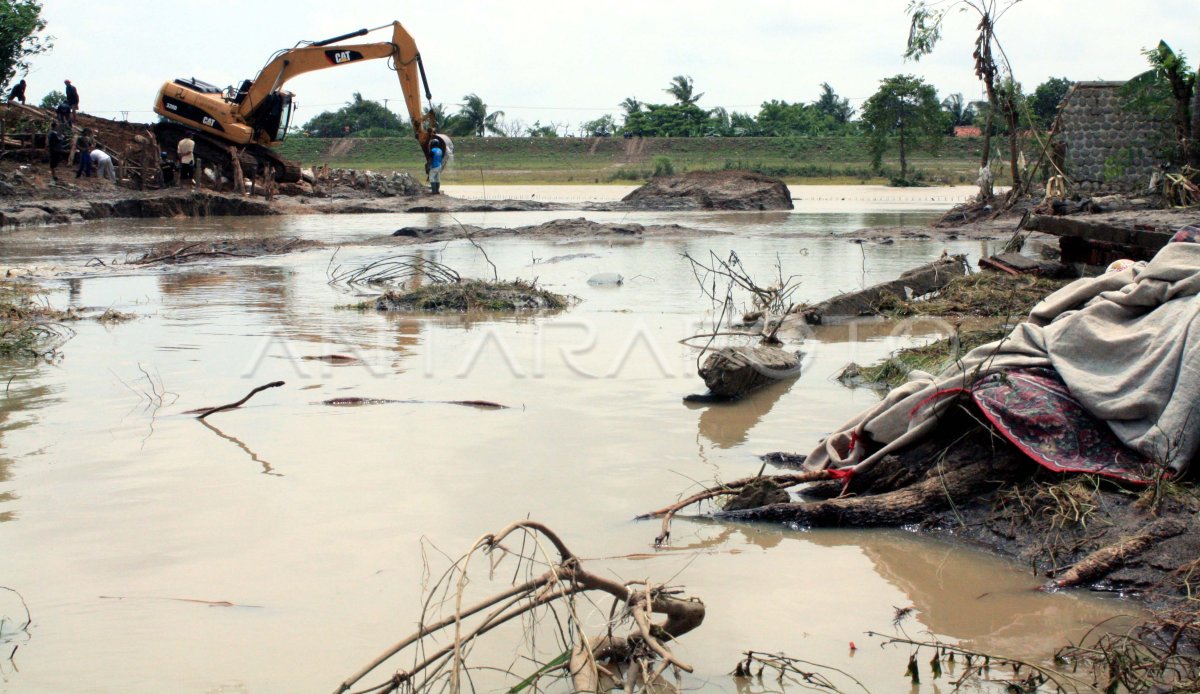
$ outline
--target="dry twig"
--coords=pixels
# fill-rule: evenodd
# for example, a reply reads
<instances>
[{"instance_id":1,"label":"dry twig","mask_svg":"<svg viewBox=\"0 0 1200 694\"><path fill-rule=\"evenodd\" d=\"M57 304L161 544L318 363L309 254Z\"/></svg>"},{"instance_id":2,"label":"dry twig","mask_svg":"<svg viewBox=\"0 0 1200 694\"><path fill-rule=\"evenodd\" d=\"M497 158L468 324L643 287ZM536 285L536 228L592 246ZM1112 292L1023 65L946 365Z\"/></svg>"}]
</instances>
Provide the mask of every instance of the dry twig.
<instances>
[{"instance_id":1,"label":"dry twig","mask_svg":"<svg viewBox=\"0 0 1200 694\"><path fill-rule=\"evenodd\" d=\"M285 385L285 381L275 381L252 389L246 396L239 400L229 404L208 408L203 408L188 411L184 414L197 414L197 419L203 420L210 415L219 412L239 408L258 393L264 390Z\"/></svg>"}]
</instances>

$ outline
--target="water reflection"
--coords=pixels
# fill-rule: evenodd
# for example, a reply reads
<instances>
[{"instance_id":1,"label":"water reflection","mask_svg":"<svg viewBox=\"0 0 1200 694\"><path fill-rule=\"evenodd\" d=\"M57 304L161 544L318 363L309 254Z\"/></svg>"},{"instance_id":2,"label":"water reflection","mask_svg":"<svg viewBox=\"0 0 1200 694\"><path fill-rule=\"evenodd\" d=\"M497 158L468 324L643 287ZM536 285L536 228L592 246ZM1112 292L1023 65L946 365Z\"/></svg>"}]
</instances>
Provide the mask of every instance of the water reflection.
<instances>
[{"instance_id":1,"label":"water reflection","mask_svg":"<svg viewBox=\"0 0 1200 694\"><path fill-rule=\"evenodd\" d=\"M751 429L763 419L798 379L792 378L768 384L735 401L706 403L686 401L683 403L688 409L701 411L698 421L698 430L700 435L719 448L728 449L745 443Z\"/></svg>"},{"instance_id":2,"label":"water reflection","mask_svg":"<svg viewBox=\"0 0 1200 694\"><path fill-rule=\"evenodd\" d=\"M717 540L730 541L736 531L755 546L771 547L785 541L799 541L829 548L858 548L871 560L877 574L909 597L918 626L905 625L908 634L922 637L925 631L958 641L964 646L1014 658L1043 659L1096 624L1121 616L1141 613L1137 606L1119 600L1074 594L1048 594L1036 590L1043 581L1007 561L964 546L900 531L853 532L829 530L797 532L773 526L737 524L722 528L712 540L701 541L697 546L717 546ZM1128 620L1110 622L1107 628L1118 628ZM888 631L885 623L873 627L880 631Z\"/></svg>"},{"instance_id":3,"label":"water reflection","mask_svg":"<svg viewBox=\"0 0 1200 694\"><path fill-rule=\"evenodd\" d=\"M6 434L40 423L41 419L38 411L58 402L58 388L34 380L38 375L35 367L15 366L10 365L8 376L0 394L0 450L7 451L4 441ZM12 478L13 466L18 459L44 453L50 446L43 447L16 458L0 454L0 522L8 522L17 518L17 513L10 505L21 497L14 491L7 488Z\"/></svg>"},{"instance_id":4,"label":"water reflection","mask_svg":"<svg viewBox=\"0 0 1200 694\"><path fill-rule=\"evenodd\" d=\"M226 440L234 444L249 456L251 460L262 466L262 474L277 476L282 477L282 473L275 472L273 466L267 461L261 458L240 439L234 436L228 435L206 419L199 420L201 424L221 438Z\"/></svg>"}]
</instances>

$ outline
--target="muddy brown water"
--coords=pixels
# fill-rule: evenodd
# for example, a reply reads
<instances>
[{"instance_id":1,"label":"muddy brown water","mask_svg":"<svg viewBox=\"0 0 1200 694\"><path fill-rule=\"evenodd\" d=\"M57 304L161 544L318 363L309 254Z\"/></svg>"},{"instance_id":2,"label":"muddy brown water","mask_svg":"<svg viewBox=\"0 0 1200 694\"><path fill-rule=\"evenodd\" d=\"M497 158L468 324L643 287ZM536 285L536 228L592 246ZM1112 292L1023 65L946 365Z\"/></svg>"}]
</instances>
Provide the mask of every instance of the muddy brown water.
<instances>
[{"instance_id":1,"label":"muddy brown water","mask_svg":"<svg viewBox=\"0 0 1200 694\"><path fill-rule=\"evenodd\" d=\"M894 607L916 608L907 630L1014 656L1041 659L1100 620L1136 609L1115 598L1031 592L1039 581L1011 562L906 532L819 531L675 520L671 552L650 549L658 524L630 520L701 481L754 474L761 452L807 449L822 435L877 399L871 391L844 389L832 377L849 360L869 362L942 327L928 323L823 328L795 339L807 355L803 376L731 406L687 406L680 398L699 389L694 352L676 341L696 330L709 307L680 253L737 252L751 270L767 274L776 262L802 282L797 300L811 300L887 278L949 250L978 258L986 243L937 241L857 246L844 237L862 226L920 223L945 205L856 204L787 214L589 214L645 224L678 223L735 235L622 242L503 239L485 245L501 277L524 277L584 300L571 311L548 316L387 316L335 308L362 298L325 284L333 249L163 271L109 272L46 282L52 304L113 307L141 317L116 327L81 322L55 365L6 365L0 413L0 584L21 591L35 619L27 634L4 633L17 654L0 658L0 691L136 692L324 692L414 627L427 563L438 570L481 535L527 515L550 524L592 568L613 577L679 582L708 606L707 621L675 647L698 670L686 683L697 690L736 691L729 673L743 649L778 651L849 670L874 692L907 691L904 648L881 649L865 630L888 632ZM5 264L51 266L77 272L92 256L110 260L165 238L276 234L343 242L334 264L378 259L392 250L352 244L402 227L447 223L448 217L424 214L121 222L17 231L0 239ZM437 403L333 408L315 403L340 396L401 400L490 400L512 407L492 412ZM473 276L491 272L475 248L455 241L416 249ZM179 412L237 400L252 387L276 380L288 383L204 424ZM463 223L514 226L548 221L564 213L459 214ZM513 644L507 636L482 645L475 655L512 663ZM620 287L588 285L588 277L617 271L627 279ZM303 358L332 354L361 358L348 366ZM492 691L515 681L483 676L479 690ZM20 616L7 594L0 596L0 615ZM821 231L821 238L788 239L786 231ZM541 261L567 254L594 254L552 263Z\"/></svg>"}]
</instances>

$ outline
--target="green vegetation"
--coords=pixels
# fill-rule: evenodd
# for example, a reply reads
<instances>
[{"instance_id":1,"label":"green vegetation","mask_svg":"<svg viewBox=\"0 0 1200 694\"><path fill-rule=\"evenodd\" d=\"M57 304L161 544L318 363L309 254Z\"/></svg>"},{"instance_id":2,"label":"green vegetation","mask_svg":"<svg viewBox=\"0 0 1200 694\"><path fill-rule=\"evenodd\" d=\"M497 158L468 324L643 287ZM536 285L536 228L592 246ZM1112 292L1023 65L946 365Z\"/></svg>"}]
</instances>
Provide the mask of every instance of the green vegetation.
<instances>
[{"instance_id":1,"label":"green vegetation","mask_svg":"<svg viewBox=\"0 0 1200 694\"><path fill-rule=\"evenodd\" d=\"M321 113L307 122L303 127L306 132L318 137L340 137L368 132L381 132L389 134L400 134L405 125L397 116L378 102L364 99L360 92L354 92L351 101L337 111Z\"/></svg>"},{"instance_id":2,"label":"green vegetation","mask_svg":"<svg viewBox=\"0 0 1200 694\"><path fill-rule=\"evenodd\" d=\"M1014 276L997 272L981 272L955 278L933 298L909 302L892 296L875 308L878 313L892 317L903 317L919 315L931 315L947 317L994 317L1008 319L1016 319L1025 317L1039 301L1067 284L1072 280L1042 278L1030 275Z\"/></svg>"},{"instance_id":3,"label":"green vegetation","mask_svg":"<svg viewBox=\"0 0 1200 694\"><path fill-rule=\"evenodd\" d=\"M7 89L10 83L18 74L23 75L28 73L29 59L52 48L52 37L37 36L46 28L46 22L40 15L42 8L41 3L34 0L0 0L0 87Z\"/></svg>"},{"instance_id":4,"label":"green vegetation","mask_svg":"<svg viewBox=\"0 0 1200 694\"><path fill-rule=\"evenodd\" d=\"M989 330L965 331L923 346L897 350L887 359L871 366L862 366L852 363L845 368L837 379L845 384L890 389L907 382L910 372L916 370L936 374L976 347L1001 339L1009 333L1009 329L998 328Z\"/></svg>"},{"instance_id":5,"label":"green vegetation","mask_svg":"<svg viewBox=\"0 0 1200 694\"><path fill-rule=\"evenodd\" d=\"M53 90L46 94L40 103L40 108L53 110L61 103L66 102L66 95L61 91L57 90Z\"/></svg>"},{"instance_id":6,"label":"green vegetation","mask_svg":"<svg viewBox=\"0 0 1200 694\"><path fill-rule=\"evenodd\" d=\"M871 137L872 165L878 169L892 139L897 144L900 167L900 177L894 183L900 185L908 185L908 149L924 143L932 147L940 143L940 137L945 127L946 120L934 88L912 75L899 75L882 80L878 91L868 99L863 108L863 121Z\"/></svg>"},{"instance_id":7,"label":"green vegetation","mask_svg":"<svg viewBox=\"0 0 1200 694\"><path fill-rule=\"evenodd\" d=\"M1174 130L1174 138L1163 146L1163 156L1173 165L1187 164L1200 169L1200 108L1200 71L1193 73L1183 52L1177 53L1162 40L1155 48L1142 51L1152 68L1129 81L1122 90L1126 108L1171 123Z\"/></svg>"},{"instance_id":8,"label":"green vegetation","mask_svg":"<svg viewBox=\"0 0 1200 694\"><path fill-rule=\"evenodd\" d=\"M746 169L780 177L793 183L881 184L897 174L898 166L886 156L879 171L872 171L869 143L863 136L849 137L709 138L552 138L464 137L455 139L455 162L443 176L444 183L584 183L641 182L654 175L657 157L667 157L676 173L700 170ZM332 167L423 172L424 160L414 139L408 135L398 138L289 138L280 149L281 154L306 166L328 164ZM909 178L940 185L970 184L976 178L982 138L947 138L937 152L920 152L909 155Z\"/></svg>"},{"instance_id":9,"label":"green vegetation","mask_svg":"<svg viewBox=\"0 0 1200 694\"><path fill-rule=\"evenodd\" d=\"M1017 277L995 272L983 272L956 278L933 298L911 301L890 297L875 307L875 313L890 317L902 317L922 315L956 319L965 317L1002 319L998 327L958 332L952 336L923 346L898 350L887 359L871 366L849 365L838 378L848 385L866 385L871 387L892 388L905 382L911 371L918 370L935 374L976 347L1001 339L1010 333L1007 322L1024 318L1039 301L1063 286L1070 281L1023 276Z\"/></svg>"}]
</instances>

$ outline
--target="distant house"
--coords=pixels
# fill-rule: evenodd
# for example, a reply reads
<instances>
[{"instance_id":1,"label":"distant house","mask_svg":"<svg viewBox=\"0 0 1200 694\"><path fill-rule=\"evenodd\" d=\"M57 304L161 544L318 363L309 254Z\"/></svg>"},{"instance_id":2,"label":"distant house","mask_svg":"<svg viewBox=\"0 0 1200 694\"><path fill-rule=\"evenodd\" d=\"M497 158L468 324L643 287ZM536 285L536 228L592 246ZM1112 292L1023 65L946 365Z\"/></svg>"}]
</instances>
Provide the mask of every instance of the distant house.
<instances>
[{"instance_id":1,"label":"distant house","mask_svg":"<svg viewBox=\"0 0 1200 694\"><path fill-rule=\"evenodd\" d=\"M959 126L954 126L953 134L955 138L966 137L982 137L982 132L979 127L971 125L961 125Z\"/></svg>"}]
</instances>

